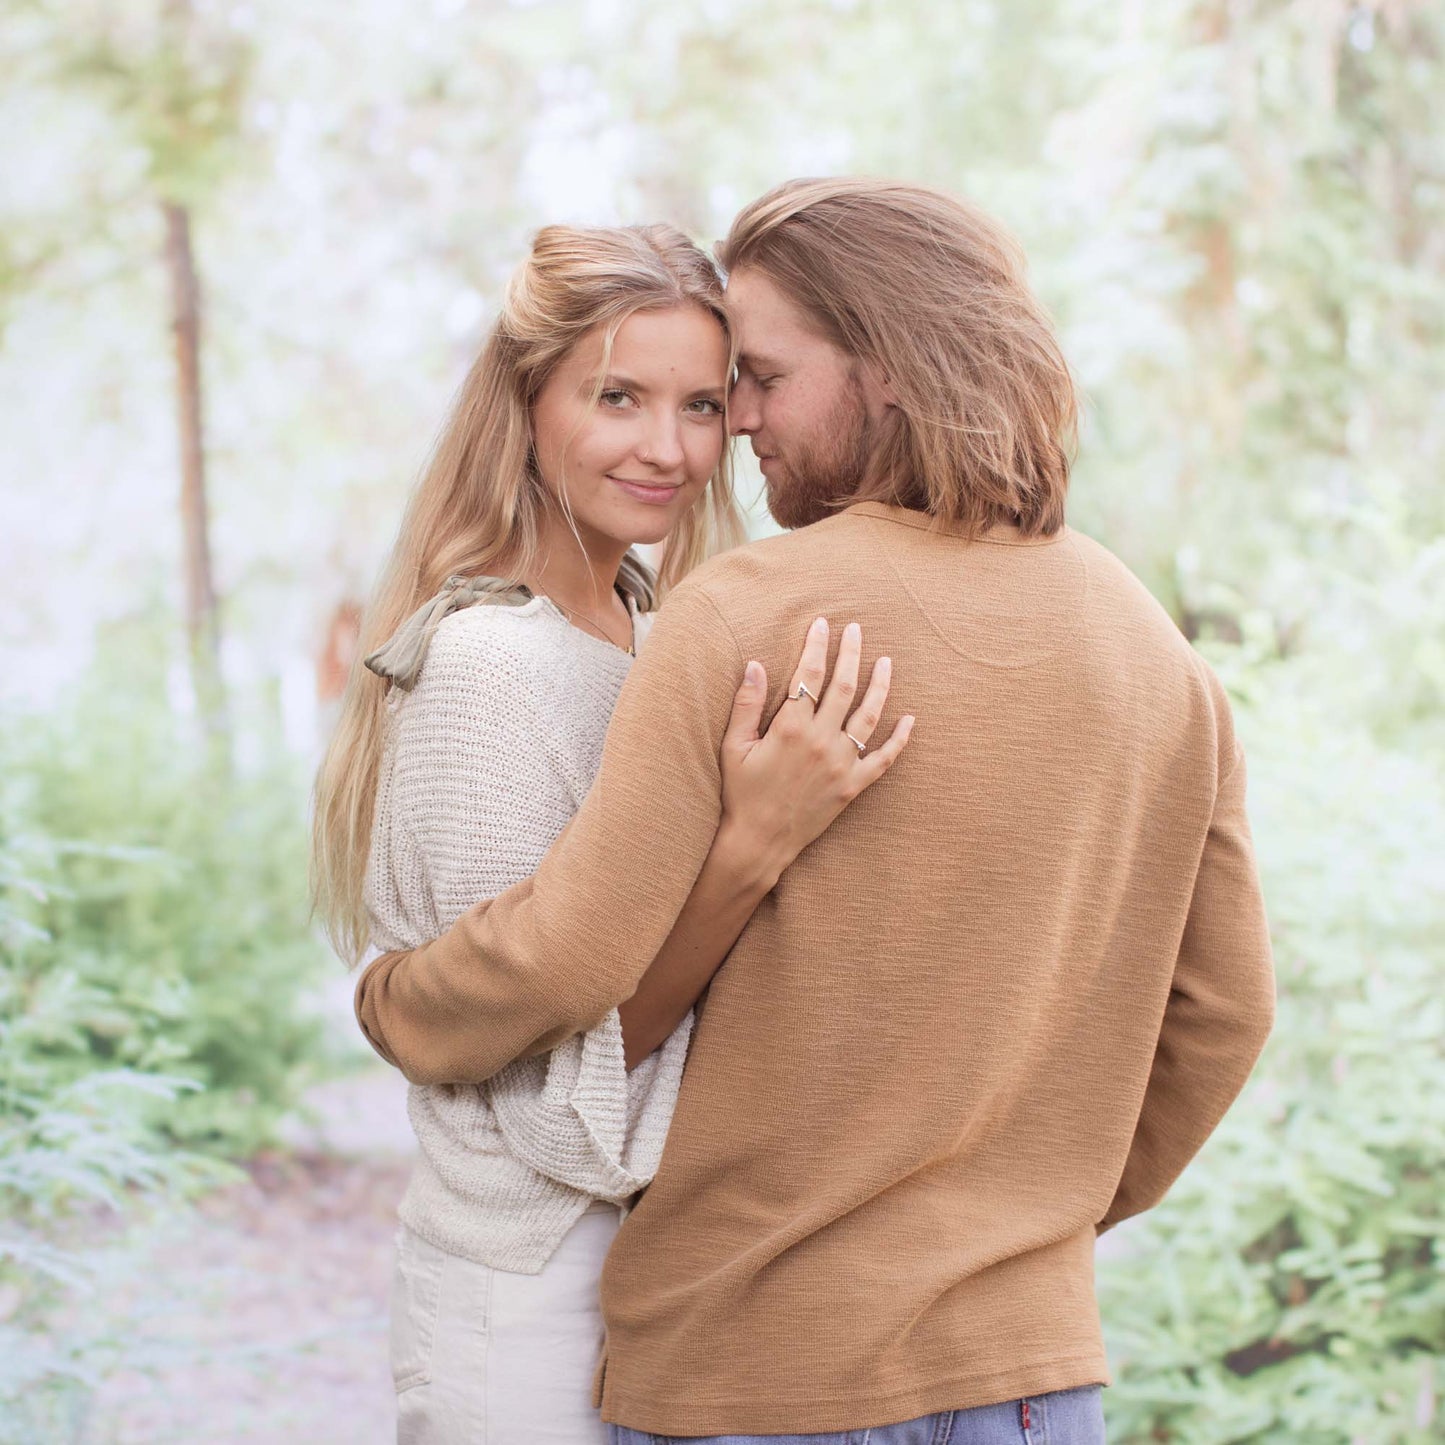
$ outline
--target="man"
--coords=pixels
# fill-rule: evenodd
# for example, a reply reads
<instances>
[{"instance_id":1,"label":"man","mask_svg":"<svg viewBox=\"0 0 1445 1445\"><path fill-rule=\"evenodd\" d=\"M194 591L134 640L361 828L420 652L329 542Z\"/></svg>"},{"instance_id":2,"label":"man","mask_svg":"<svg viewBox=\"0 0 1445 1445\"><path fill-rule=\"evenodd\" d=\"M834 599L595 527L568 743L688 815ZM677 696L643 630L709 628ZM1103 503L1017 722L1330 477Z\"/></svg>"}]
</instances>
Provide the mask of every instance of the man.
<instances>
[{"instance_id":1,"label":"man","mask_svg":"<svg viewBox=\"0 0 1445 1445\"><path fill-rule=\"evenodd\" d=\"M362 980L357 1009L370 1038L412 1077L471 1081L592 1025L634 989L685 902L718 825L718 748L746 659L785 680L795 637L816 614L859 620L868 643L889 656L918 729L900 761L780 879L736 944L702 1010L662 1166L617 1236L602 1279L608 1341L598 1400L616 1438L816 1436L871 1428L871 1445L1051 1438L1077 1445L1104 1439L1098 1386L1109 1382L1092 1283L1095 1234L1158 1202L1242 1088L1273 1022L1271 954L1244 809L1244 766L1221 686L1137 581L1107 552L1063 525L1074 394L1047 320L1025 285L1018 251L987 218L941 194L873 180L826 180L785 184L741 213L722 249L741 354L730 415L761 458L772 513L794 531L716 558L669 598L618 702L598 782L533 879L471 912L433 945L381 959Z\"/></svg>"}]
</instances>

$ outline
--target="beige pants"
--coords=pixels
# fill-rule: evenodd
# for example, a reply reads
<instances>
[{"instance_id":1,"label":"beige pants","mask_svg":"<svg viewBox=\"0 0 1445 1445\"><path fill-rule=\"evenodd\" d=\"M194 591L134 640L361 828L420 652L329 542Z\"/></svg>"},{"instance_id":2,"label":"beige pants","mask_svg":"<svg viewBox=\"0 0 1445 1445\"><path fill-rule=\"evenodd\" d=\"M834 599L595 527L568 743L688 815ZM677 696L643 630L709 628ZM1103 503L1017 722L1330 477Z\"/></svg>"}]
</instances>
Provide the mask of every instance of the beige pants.
<instances>
[{"instance_id":1,"label":"beige pants","mask_svg":"<svg viewBox=\"0 0 1445 1445\"><path fill-rule=\"evenodd\" d=\"M451 1255L402 1228L399 1234L392 1303L391 1353L398 1408L397 1445L605 1445L606 1431L591 1403L591 1385L604 1335L597 1297L602 1262L621 1221L618 1207L598 1202L579 1219L538 1276L497 1270Z\"/></svg>"}]
</instances>

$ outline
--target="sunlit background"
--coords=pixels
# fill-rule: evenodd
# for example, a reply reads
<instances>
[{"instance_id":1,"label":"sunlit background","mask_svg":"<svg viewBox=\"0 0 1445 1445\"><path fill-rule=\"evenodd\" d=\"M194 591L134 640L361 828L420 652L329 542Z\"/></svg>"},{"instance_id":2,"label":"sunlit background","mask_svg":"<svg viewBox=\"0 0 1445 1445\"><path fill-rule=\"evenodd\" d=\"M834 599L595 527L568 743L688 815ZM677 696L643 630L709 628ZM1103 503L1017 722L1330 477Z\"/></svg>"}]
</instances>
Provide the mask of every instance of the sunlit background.
<instances>
[{"instance_id":1,"label":"sunlit background","mask_svg":"<svg viewBox=\"0 0 1445 1445\"><path fill-rule=\"evenodd\" d=\"M407 1163L398 1085L354 1038L343 972L306 923L305 800L373 574L507 275L542 222L672 220L709 245L744 201L787 176L858 171L935 183L978 200L1020 236L1088 403L1069 520L1123 556L1228 681L1251 757L1251 807L1277 946L1281 1001L1276 1035L1240 1104L1163 1207L1109 1236L1098 1273L1116 1384L1105 1397L1114 1442L1381 1445L1445 1440L1445 709L1445 7L1436 0L512 0L0 1L0 477L0 700L0 1442L387 1442L393 1433L384 1325L392 1213Z\"/></svg>"}]
</instances>

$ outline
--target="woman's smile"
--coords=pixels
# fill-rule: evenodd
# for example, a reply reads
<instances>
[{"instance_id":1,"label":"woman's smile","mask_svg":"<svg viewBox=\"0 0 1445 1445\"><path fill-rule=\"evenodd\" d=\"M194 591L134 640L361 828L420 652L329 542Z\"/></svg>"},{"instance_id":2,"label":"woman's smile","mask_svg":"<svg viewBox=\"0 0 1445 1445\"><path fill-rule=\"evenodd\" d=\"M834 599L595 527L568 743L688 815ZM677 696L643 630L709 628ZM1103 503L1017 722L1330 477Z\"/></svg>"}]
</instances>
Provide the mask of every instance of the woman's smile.
<instances>
[{"instance_id":1,"label":"woman's smile","mask_svg":"<svg viewBox=\"0 0 1445 1445\"><path fill-rule=\"evenodd\" d=\"M671 502L682 484L665 484L639 481L607 474L607 479L638 500L653 505L665 505Z\"/></svg>"}]
</instances>

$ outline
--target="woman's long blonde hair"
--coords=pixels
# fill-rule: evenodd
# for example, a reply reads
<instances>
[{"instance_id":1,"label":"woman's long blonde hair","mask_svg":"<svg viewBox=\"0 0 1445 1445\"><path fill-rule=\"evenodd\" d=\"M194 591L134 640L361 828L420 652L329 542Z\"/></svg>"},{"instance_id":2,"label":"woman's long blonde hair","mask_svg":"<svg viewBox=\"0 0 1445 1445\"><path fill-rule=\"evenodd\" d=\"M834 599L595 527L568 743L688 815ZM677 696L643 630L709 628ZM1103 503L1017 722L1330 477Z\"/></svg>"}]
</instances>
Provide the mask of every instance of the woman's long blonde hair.
<instances>
[{"instance_id":1,"label":"woman's long blonde hair","mask_svg":"<svg viewBox=\"0 0 1445 1445\"><path fill-rule=\"evenodd\" d=\"M546 379L583 336L603 327L605 372L618 327L635 312L696 304L727 327L718 272L700 249L670 225L611 228L545 227L510 283L500 313L469 375L404 516L394 548L366 614L337 726L318 774L313 802L312 901L338 954L354 966L364 954L370 933L363 895L378 776L385 737L387 683L360 662L453 575L497 575L520 580L537 564L542 514L550 499L533 459L531 409ZM630 553L624 567L643 611L657 604L671 586L707 557L741 541L746 533L734 496L728 447L707 487L664 544L656 578Z\"/></svg>"}]
</instances>

